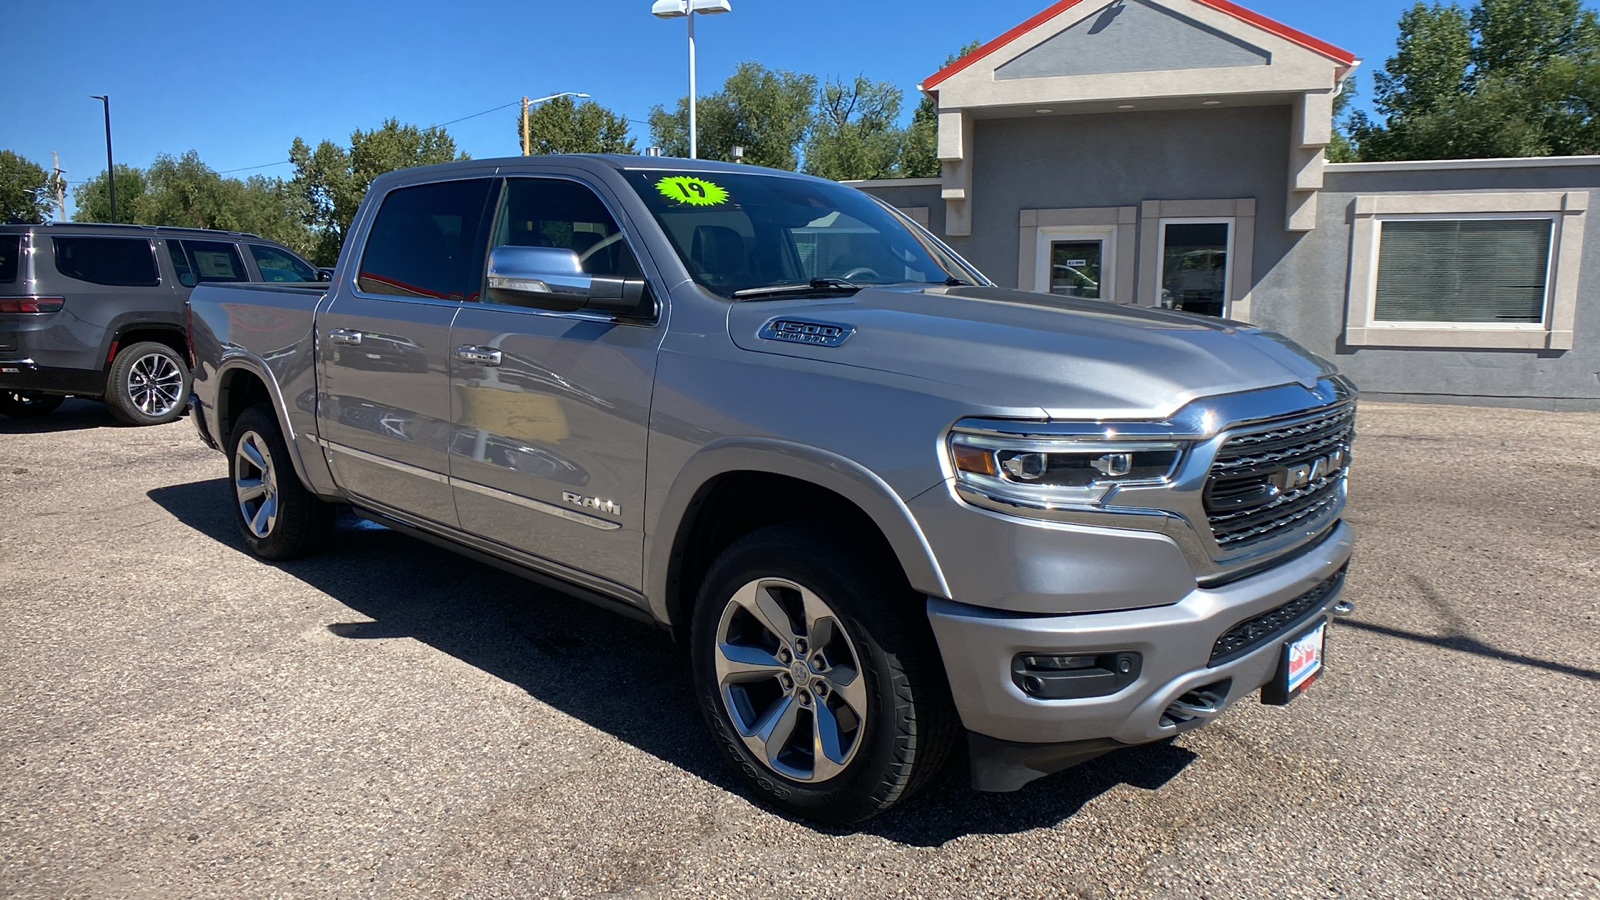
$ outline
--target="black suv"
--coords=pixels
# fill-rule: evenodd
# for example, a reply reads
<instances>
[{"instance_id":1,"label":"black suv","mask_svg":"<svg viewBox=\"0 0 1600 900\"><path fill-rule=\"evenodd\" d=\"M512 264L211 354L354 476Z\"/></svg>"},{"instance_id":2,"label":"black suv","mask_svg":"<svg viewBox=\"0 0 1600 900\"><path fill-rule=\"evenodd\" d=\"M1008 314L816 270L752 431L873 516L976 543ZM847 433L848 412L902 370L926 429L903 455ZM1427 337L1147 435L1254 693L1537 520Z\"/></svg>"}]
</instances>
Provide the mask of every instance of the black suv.
<instances>
[{"instance_id":1,"label":"black suv","mask_svg":"<svg viewBox=\"0 0 1600 900\"><path fill-rule=\"evenodd\" d=\"M186 407L191 382L184 313L190 289L202 282L318 282L326 279L318 269L284 246L251 234L174 227L94 224L49 224L41 225L0 225L0 414L37 417L53 411L67 395L102 399L119 420L136 425L160 424L178 418Z\"/></svg>"}]
</instances>

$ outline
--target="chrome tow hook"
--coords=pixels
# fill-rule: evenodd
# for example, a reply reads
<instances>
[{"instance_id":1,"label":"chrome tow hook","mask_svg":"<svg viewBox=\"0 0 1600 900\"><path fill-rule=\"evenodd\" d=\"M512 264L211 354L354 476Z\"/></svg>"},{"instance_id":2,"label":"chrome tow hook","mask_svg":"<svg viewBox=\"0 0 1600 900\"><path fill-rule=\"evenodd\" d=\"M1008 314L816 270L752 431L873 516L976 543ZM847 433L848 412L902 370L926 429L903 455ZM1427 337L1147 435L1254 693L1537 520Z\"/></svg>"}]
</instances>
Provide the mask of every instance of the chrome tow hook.
<instances>
[{"instance_id":1,"label":"chrome tow hook","mask_svg":"<svg viewBox=\"0 0 1600 900\"><path fill-rule=\"evenodd\" d=\"M1354 605L1349 600L1341 599L1330 608L1331 613L1337 617L1343 618L1351 616L1354 611Z\"/></svg>"}]
</instances>

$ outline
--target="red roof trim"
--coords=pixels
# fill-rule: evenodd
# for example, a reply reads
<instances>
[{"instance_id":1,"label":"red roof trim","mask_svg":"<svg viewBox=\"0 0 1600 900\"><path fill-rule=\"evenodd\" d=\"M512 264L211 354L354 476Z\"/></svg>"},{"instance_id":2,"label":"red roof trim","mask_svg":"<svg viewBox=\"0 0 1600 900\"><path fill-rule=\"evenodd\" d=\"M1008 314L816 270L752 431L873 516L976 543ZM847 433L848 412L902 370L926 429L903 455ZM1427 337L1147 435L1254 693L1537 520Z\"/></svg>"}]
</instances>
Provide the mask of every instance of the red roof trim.
<instances>
[{"instance_id":1,"label":"red roof trim","mask_svg":"<svg viewBox=\"0 0 1600 900\"><path fill-rule=\"evenodd\" d=\"M973 52L959 58L924 81L922 87L923 91L930 91L938 84L1050 19L1083 1L1081 0L1060 0L1058 2L996 38L983 44Z\"/></svg>"},{"instance_id":2,"label":"red roof trim","mask_svg":"<svg viewBox=\"0 0 1600 900\"><path fill-rule=\"evenodd\" d=\"M1355 63L1355 55L1350 52L1227 0L1195 0L1200 3L1225 13L1348 66ZM923 81L923 91L931 91L940 83L1082 1L1078 0L1060 0L1053 5L968 54L958 59Z\"/></svg>"},{"instance_id":3,"label":"red roof trim","mask_svg":"<svg viewBox=\"0 0 1600 900\"><path fill-rule=\"evenodd\" d=\"M1354 54L1337 46L1314 37L1228 0L1197 0L1206 5L1227 13L1285 39L1331 58L1345 65L1352 65L1355 61Z\"/></svg>"}]
</instances>

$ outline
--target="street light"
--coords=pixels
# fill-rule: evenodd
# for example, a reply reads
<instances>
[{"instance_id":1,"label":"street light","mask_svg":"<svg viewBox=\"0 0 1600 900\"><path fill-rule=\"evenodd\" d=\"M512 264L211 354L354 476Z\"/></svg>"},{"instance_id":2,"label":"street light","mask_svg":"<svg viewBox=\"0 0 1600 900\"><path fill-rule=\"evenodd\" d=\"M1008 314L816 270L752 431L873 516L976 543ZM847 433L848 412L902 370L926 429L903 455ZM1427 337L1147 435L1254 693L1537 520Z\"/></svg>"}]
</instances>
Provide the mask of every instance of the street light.
<instances>
[{"instance_id":1,"label":"street light","mask_svg":"<svg viewBox=\"0 0 1600 900\"><path fill-rule=\"evenodd\" d=\"M582 98L589 98L590 94L579 92L562 92L531 100L525 96L521 100L522 127L521 131L522 143L522 156L530 156L529 109L530 105L539 103L565 96L572 96Z\"/></svg>"},{"instance_id":2,"label":"street light","mask_svg":"<svg viewBox=\"0 0 1600 900\"><path fill-rule=\"evenodd\" d=\"M92 99L98 99L102 101L104 106L105 128L108 164L107 175L111 223L117 223L114 187L114 168L112 154L111 125L109 111L109 95L92 95Z\"/></svg>"},{"instance_id":3,"label":"street light","mask_svg":"<svg viewBox=\"0 0 1600 900\"><path fill-rule=\"evenodd\" d=\"M692 160L697 158L696 80L695 67L694 14L717 14L732 11L728 0L655 0L652 7L652 14L659 18L668 19L682 17L688 18L689 98L689 155Z\"/></svg>"}]
</instances>

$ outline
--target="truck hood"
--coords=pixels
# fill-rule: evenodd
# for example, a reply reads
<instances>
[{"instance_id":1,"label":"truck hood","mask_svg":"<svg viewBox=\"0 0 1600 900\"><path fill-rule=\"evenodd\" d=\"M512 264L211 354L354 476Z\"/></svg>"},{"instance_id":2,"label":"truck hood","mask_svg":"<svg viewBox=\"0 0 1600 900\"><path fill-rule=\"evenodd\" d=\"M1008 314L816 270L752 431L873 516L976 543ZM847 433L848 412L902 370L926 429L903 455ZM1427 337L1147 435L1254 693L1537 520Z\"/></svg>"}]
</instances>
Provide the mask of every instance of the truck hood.
<instances>
[{"instance_id":1,"label":"truck hood","mask_svg":"<svg viewBox=\"0 0 1600 900\"><path fill-rule=\"evenodd\" d=\"M745 301L731 305L727 322L732 342L745 350L891 373L949 385L955 395L984 397L984 407L972 414L1010 414L1033 407L1052 419L1158 419L1167 417L1194 399L1297 383L1309 389L1334 372L1332 365L1281 336L1246 324L1174 312L996 288L895 286L865 289L849 297ZM849 332L837 343L836 325ZM790 341L774 337L774 332L790 334Z\"/></svg>"}]
</instances>

